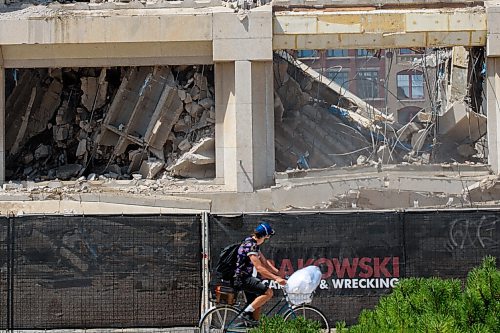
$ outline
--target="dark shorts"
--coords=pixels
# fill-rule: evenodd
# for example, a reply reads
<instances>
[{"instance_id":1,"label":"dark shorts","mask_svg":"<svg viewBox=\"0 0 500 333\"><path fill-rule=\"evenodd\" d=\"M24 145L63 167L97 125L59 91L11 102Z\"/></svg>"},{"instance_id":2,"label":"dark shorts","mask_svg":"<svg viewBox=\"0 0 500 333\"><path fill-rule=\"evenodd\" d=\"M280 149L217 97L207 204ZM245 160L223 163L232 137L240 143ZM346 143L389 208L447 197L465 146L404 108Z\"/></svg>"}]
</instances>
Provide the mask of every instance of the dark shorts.
<instances>
[{"instance_id":1,"label":"dark shorts","mask_svg":"<svg viewBox=\"0 0 500 333\"><path fill-rule=\"evenodd\" d=\"M247 302L250 303L257 297L265 294L269 287L265 284L258 278L250 276L246 278L241 281L241 290L243 290L247 299Z\"/></svg>"}]
</instances>

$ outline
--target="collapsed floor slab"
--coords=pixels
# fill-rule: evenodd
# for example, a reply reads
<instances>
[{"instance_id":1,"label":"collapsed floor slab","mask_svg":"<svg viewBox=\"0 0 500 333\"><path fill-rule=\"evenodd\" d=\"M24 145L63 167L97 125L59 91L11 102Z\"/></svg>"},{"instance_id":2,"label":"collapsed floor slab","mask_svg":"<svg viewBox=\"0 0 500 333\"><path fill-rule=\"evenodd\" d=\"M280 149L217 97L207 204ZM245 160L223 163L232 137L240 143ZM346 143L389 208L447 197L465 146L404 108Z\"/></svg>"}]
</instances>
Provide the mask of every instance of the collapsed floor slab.
<instances>
[{"instance_id":1,"label":"collapsed floor slab","mask_svg":"<svg viewBox=\"0 0 500 333\"><path fill-rule=\"evenodd\" d=\"M11 70L6 78L14 84L18 74L19 78L9 97L6 111L8 123L13 125L7 128L6 145L8 152L8 179L23 179L40 181L57 178L63 180L76 179L83 175L93 178L102 176L109 178L130 178L134 172L146 178L168 177L166 168L176 163L177 159L201 139L213 137L215 129L214 92L213 84L206 76L211 70L202 66L157 66L153 67L71 68ZM189 170L185 169L183 176L190 177ZM212 167L208 167L207 177L212 174ZM154 156L158 161L150 161Z\"/></svg>"},{"instance_id":2,"label":"collapsed floor slab","mask_svg":"<svg viewBox=\"0 0 500 333\"><path fill-rule=\"evenodd\" d=\"M498 181L485 166L463 165L457 164L437 166L392 166L379 170L367 167L357 167L357 173L348 169L303 170L292 173L283 173L276 175L280 178L276 186L250 193L227 192L223 185L218 185L211 181L182 180L173 181L151 180L106 180L62 182L54 181L41 183L27 182L5 184L0 192L0 212L5 214L21 212L25 214L40 213L45 209L49 212L60 213L95 213L97 208L106 213L116 205L115 209L125 212L169 212L208 211L218 213L228 213L258 211L319 210L353 209L387 209L467 207L489 205L496 200L500 200L497 189L492 187L490 192L475 189L489 179L495 185Z\"/></svg>"}]
</instances>

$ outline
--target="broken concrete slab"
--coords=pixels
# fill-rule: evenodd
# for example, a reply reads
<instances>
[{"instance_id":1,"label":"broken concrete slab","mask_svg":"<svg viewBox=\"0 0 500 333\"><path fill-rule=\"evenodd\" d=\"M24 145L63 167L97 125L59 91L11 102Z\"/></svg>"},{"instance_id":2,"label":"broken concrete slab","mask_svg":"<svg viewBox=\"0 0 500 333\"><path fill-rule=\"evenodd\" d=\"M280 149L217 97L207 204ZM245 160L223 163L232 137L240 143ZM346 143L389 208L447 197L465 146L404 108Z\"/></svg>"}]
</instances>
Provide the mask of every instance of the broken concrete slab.
<instances>
[{"instance_id":1,"label":"broken concrete slab","mask_svg":"<svg viewBox=\"0 0 500 333\"><path fill-rule=\"evenodd\" d=\"M42 159L48 157L51 151L51 150L50 146L46 145L40 144L36 149L34 153L34 158L37 160Z\"/></svg>"},{"instance_id":2,"label":"broken concrete slab","mask_svg":"<svg viewBox=\"0 0 500 333\"><path fill-rule=\"evenodd\" d=\"M26 131L30 117L31 112L36 95L36 87L33 87L32 90L28 105L24 114L20 128L10 152L11 155L15 155L17 153L20 146L25 136Z\"/></svg>"},{"instance_id":3,"label":"broken concrete slab","mask_svg":"<svg viewBox=\"0 0 500 333\"><path fill-rule=\"evenodd\" d=\"M183 104L178 95L176 89L168 85L166 85L163 90L157 105L152 115L153 121L150 122L147 128L144 136L146 142L148 142L150 146L158 150L162 149L168 139L168 138L173 127L179 118L183 110Z\"/></svg>"},{"instance_id":4,"label":"broken concrete slab","mask_svg":"<svg viewBox=\"0 0 500 333\"><path fill-rule=\"evenodd\" d=\"M452 50L452 60L450 90L450 94L448 104L451 104L457 101L461 102L465 100L468 92L468 86L470 83L467 78L468 74L468 51L462 46L455 46Z\"/></svg>"},{"instance_id":5,"label":"broken concrete slab","mask_svg":"<svg viewBox=\"0 0 500 333\"><path fill-rule=\"evenodd\" d=\"M178 149L182 152L188 151L192 146L188 139L187 138L183 140L178 144Z\"/></svg>"},{"instance_id":6,"label":"broken concrete slab","mask_svg":"<svg viewBox=\"0 0 500 333\"><path fill-rule=\"evenodd\" d=\"M57 168L56 172L56 176L58 179L67 180L78 175L78 174L82 168L82 165L76 164L67 164Z\"/></svg>"},{"instance_id":7,"label":"broken concrete slab","mask_svg":"<svg viewBox=\"0 0 500 333\"><path fill-rule=\"evenodd\" d=\"M299 110L311 100L311 96L302 90L299 83L291 78L285 82L280 83L276 90L281 99L285 112L290 112L292 113Z\"/></svg>"},{"instance_id":8,"label":"broken concrete slab","mask_svg":"<svg viewBox=\"0 0 500 333\"><path fill-rule=\"evenodd\" d=\"M399 140L404 141L409 141L413 133L418 132L421 128L417 123L413 122L409 122L402 127L397 131L397 133Z\"/></svg>"},{"instance_id":9,"label":"broken concrete slab","mask_svg":"<svg viewBox=\"0 0 500 333\"><path fill-rule=\"evenodd\" d=\"M165 163L163 161L157 160L147 160L142 162L139 172L142 176L143 178L148 179L152 179L162 170Z\"/></svg>"},{"instance_id":10,"label":"broken concrete slab","mask_svg":"<svg viewBox=\"0 0 500 333\"><path fill-rule=\"evenodd\" d=\"M171 82L173 76L169 66L158 66L156 67L143 67L129 70L126 76L123 80L104 122L106 130L97 141L101 144L115 147L115 153L118 155L124 152L129 144L133 143L145 147L152 148L151 151L163 159L163 147L167 140L172 128L177 121L184 108L180 95L182 96Z\"/></svg>"},{"instance_id":11,"label":"broken concrete slab","mask_svg":"<svg viewBox=\"0 0 500 333\"><path fill-rule=\"evenodd\" d=\"M203 109L207 109L207 107L195 102L190 102L192 103L186 103L185 105L185 109L190 115L194 117L198 115L198 113L202 111ZM210 103L208 103L205 105L209 107L208 108L210 108Z\"/></svg>"},{"instance_id":12,"label":"broken concrete slab","mask_svg":"<svg viewBox=\"0 0 500 333\"><path fill-rule=\"evenodd\" d=\"M7 99L6 104L6 110L10 110L6 114L6 123L10 125L6 127L5 139L6 149L11 155L18 152L20 148L31 138L44 131L47 127L47 123L53 116L60 103L60 97L63 85L60 82L49 77L46 70L23 70L17 85ZM14 153L10 152L14 146ZM50 82L47 87L45 82Z\"/></svg>"},{"instance_id":13,"label":"broken concrete slab","mask_svg":"<svg viewBox=\"0 0 500 333\"><path fill-rule=\"evenodd\" d=\"M474 155L477 154L477 150L475 148L473 144L462 144L457 147L457 152L462 156L466 158L470 158Z\"/></svg>"},{"instance_id":14,"label":"broken concrete slab","mask_svg":"<svg viewBox=\"0 0 500 333\"><path fill-rule=\"evenodd\" d=\"M377 209L380 207L385 207L388 209L393 209L410 208L414 207L416 202L419 207L445 207L450 201L460 203L461 196L457 195L438 195L431 193L412 191L406 191L382 189L360 189L360 192L356 202L357 208L370 209Z\"/></svg>"},{"instance_id":15,"label":"broken concrete slab","mask_svg":"<svg viewBox=\"0 0 500 333\"><path fill-rule=\"evenodd\" d=\"M190 151L181 156L174 165L168 167L167 169L172 175L184 177L205 178L211 178L215 176L215 139L211 138L204 138L193 146Z\"/></svg>"},{"instance_id":16,"label":"broken concrete slab","mask_svg":"<svg viewBox=\"0 0 500 333\"><path fill-rule=\"evenodd\" d=\"M328 103L349 109L352 107L357 107L357 112L366 117L371 118L374 116L385 121L393 121L393 115L388 115L375 108L354 94L339 85L334 81L321 74L306 64L297 59L294 59L288 52L282 51L278 53L280 57L289 63L293 64L304 73L315 83L328 87L330 91L334 93L334 95ZM342 103L339 103L339 96L342 96ZM314 87L312 90L316 90Z\"/></svg>"},{"instance_id":17,"label":"broken concrete slab","mask_svg":"<svg viewBox=\"0 0 500 333\"><path fill-rule=\"evenodd\" d=\"M451 106L439 119L439 135L446 137L448 141L462 142L467 139L471 142L475 142L485 135L487 130L487 120L486 116L477 113L473 111L463 102L454 102Z\"/></svg>"},{"instance_id":18,"label":"broken concrete slab","mask_svg":"<svg viewBox=\"0 0 500 333\"><path fill-rule=\"evenodd\" d=\"M79 141L78 146L76 151L76 155L77 157L81 157L85 155L87 152L87 140L85 139L83 139Z\"/></svg>"},{"instance_id":19,"label":"broken concrete slab","mask_svg":"<svg viewBox=\"0 0 500 333\"><path fill-rule=\"evenodd\" d=\"M129 152L129 159L130 163L128 169L128 173L131 174L131 173L139 170L143 160L147 159L147 154L142 150L132 150L130 151Z\"/></svg>"},{"instance_id":20,"label":"broken concrete slab","mask_svg":"<svg viewBox=\"0 0 500 333\"><path fill-rule=\"evenodd\" d=\"M107 69L103 68L99 77L81 77L81 89L83 93L81 97L81 103L88 111L92 111L96 109L100 108L105 105L107 96L108 82L105 80L106 76L106 70Z\"/></svg>"},{"instance_id":21,"label":"broken concrete slab","mask_svg":"<svg viewBox=\"0 0 500 333\"><path fill-rule=\"evenodd\" d=\"M14 191L19 190L23 188L23 185L20 183L18 183L10 181L10 182L2 184L2 189L5 191Z\"/></svg>"},{"instance_id":22,"label":"broken concrete slab","mask_svg":"<svg viewBox=\"0 0 500 333\"><path fill-rule=\"evenodd\" d=\"M493 201L500 200L500 183L498 175L492 175L487 177L480 181L469 186L463 190L463 195L472 203L482 202L487 201Z\"/></svg>"},{"instance_id":23,"label":"broken concrete slab","mask_svg":"<svg viewBox=\"0 0 500 333\"><path fill-rule=\"evenodd\" d=\"M424 128L415 133L412 134L411 139L412 150L417 153L421 151L426 139L428 133L428 129Z\"/></svg>"}]
</instances>

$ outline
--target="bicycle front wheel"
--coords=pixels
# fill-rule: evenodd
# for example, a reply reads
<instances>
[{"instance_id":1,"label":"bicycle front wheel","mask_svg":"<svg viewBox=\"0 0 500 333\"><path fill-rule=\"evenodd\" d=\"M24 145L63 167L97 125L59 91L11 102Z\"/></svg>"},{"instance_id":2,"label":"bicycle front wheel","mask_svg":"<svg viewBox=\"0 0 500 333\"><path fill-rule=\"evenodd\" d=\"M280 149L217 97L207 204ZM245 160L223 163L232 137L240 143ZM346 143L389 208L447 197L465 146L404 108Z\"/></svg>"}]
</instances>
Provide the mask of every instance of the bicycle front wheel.
<instances>
[{"instance_id":1,"label":"bicycle front wheel","mask_svg":"<svg viewBox=\"0 0 500 333\"><path fill-rule=\"evenodd\" d=\"M330 333L330 327L327 319L325 315L318 309L314 307L307 305L302 305L293 307L293 309L286 313L284 317L285 320L292 320L297 318L302 317L306 319L315 321L319 322L320 326L322 332L326 333Z\"/></svg>"},{"instance_id":2,"label":"bicycle front wheel","mask_svg":"<svg viewBox=\"0 0 500 333\"><path fill-rule=\"evenodd\" d=\"M223 333L244 332L247 330L239 328L244 326L242 318L238 318L239 312L236 308L229 306L219 306L206 313L200 321L200 333Z\"/></svg>"}]
</instances>

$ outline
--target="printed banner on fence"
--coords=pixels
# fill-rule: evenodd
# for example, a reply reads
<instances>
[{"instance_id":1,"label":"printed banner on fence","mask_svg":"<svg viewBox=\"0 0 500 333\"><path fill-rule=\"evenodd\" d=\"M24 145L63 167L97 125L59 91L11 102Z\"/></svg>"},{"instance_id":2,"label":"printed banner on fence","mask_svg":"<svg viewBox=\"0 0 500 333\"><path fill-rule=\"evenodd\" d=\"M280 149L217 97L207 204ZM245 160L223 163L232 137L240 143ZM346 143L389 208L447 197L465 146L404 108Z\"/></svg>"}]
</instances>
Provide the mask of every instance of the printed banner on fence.
<instances>
[{"instance_id":1,"label":"printed banner on fence","mask_svg":"<svg viewBox=\"0 0 500 333\"><path fill-rule=\"evenodd\" d=\"M310 258L306 260L302 258L295 261L288 258L273 263L280 271L280 276L289 276L297 270L310 265L314 265L322 268L322 279L318 289L325 290L335 289L339 290L348 289L384 289L393 288L399 280L400 276L400 257L356 257L354 258ZM268 281L271 288L278 289L280 286L273 281Z\"/></svg>"},{"instance_id":2,"label":"printed banner on fence","mask_svg":"<svg viewBox=\"0 0 500 333\"><path fill-rule=\"evenodd\" d=\"M212 217L210 227L213 253L219 253L219 249L231 242L240 240L249 235L260 219L268 220L276 230L276 235L267 243L261 247L262 252L279 268L282 276L290 275L300 268L313 265L320 267L323 274L319 290L333 294L363 295L385 293L396 285L402 275L404 263L403 256L403 230L397 213L357 213L355 214L331 214L247 216L235 217ZM271 288L279 288L274 282L270 281Z\"/></svg>"}]
</instances>

